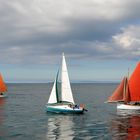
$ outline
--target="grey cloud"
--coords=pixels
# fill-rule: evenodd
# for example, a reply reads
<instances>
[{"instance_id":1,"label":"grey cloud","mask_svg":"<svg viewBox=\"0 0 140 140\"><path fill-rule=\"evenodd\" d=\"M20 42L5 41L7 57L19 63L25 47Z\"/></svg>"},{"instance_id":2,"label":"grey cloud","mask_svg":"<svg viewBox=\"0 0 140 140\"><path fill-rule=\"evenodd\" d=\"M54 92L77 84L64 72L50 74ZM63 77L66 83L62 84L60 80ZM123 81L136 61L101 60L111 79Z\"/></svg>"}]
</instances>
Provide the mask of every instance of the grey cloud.
<instances>
[{"instance_id":1,"label":"grey cloud","mask_svg":"<svg viewBox=\"0 0 140 140\"><path fill-rule=\"evenodd\" d=\"M130 1L132 0L116 1L109 0L101 1L92 1L90 0L86 1L76 0L69 1L61 0L57 2L53 0L51 1L43 1L45 0L38 1L22 0L6 1L0 0L0 57L0 63L25 64L38 64L55 63L62 52L66 52L69 56L74 57L78 59L84 58L107 59L117 59L121 58L132 59L137 59L140 54L135 52L140 50L136 47L133 46L137 45L136 40L131 46L133 45L131 52L128 48L124 48L121 44L115 42L112 36L118 37L123 32L120 30L123 26L126 30L130 30L126 26L133 24L138 23L140 17L137 11L140 9L140 1L138 0ZM133 33L139 37L139 32L136 31Z\"/></svg>"}]
</instances>

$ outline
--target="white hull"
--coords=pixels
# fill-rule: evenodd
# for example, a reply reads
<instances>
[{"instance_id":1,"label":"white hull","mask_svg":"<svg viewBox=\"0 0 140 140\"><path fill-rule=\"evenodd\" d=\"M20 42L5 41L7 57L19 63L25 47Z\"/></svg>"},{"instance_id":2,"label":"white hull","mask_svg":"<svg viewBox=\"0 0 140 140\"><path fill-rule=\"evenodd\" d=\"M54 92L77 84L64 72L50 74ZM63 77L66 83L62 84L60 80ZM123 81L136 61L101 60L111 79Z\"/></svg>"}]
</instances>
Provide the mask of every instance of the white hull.
<instances>
[{"instance_id":1,"label":"white hull","mask_svg":"<svg viewBox=\"0 0 140 140\"><path fill-rule=\"evenodd\" d=\"M0 98L4 98L8 96L5 94L4 95L0 95Z\"/></svg>"},{"instance_id":2,"label":"white hull","mask_svg":"<svg viewBox=\"0 0 140 140\"><path fill-rule=\"evenodd\" d=\"M140 110L140 106L136 105L131 105L121 104L117 104L117 109L128 110Z\"/></svg>"}]
</instances>

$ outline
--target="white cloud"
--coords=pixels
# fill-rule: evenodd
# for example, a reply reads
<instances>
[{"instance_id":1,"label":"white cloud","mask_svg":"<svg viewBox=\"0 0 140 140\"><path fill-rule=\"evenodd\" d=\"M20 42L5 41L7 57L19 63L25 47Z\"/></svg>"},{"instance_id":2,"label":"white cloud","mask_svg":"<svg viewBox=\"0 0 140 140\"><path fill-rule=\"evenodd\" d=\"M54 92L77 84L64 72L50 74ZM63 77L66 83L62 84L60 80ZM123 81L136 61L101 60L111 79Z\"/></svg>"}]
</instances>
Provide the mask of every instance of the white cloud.
<instances>
[{"instance_id":1,"label":"white cloud","mask_svg":"<svg viewBox=\"0 0 140 140\"><path fill-rule=\"evenodd\" d=\"M133 50L131 51L136 50L138 50L140 47L140 25L132 26L132 25L125 28L122 29L122 32L114 36L113 35L113 40L114 40L116 44L123 48L127 50Z\"/></svg>"}]
</instances>

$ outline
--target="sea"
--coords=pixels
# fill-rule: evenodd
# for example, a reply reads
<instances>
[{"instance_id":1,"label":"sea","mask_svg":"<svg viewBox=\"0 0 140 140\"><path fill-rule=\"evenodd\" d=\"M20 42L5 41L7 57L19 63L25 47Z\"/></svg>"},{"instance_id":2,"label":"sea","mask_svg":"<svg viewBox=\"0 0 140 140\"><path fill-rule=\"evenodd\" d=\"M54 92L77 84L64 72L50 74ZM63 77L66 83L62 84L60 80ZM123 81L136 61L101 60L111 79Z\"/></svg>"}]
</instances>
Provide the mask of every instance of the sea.
<instances>
[{"instance_id":1,"label":"sea","mask_svg":"<svg viewBox=\"0 0 140 140\"><path fill-rule=\"evenodd\" d=\"M47 113L45 106L48 100L50 92L52 87L52 83L43 83L39 84L35 83L19 84L8 84L7 98L3 99L0 99L0 140L140 140L140 112L117 111L116 104L111 104L105 103L116 87L119 83L74 83L70 86L72 86L73 95L76 103L79 104L83 103L88 111L83 114L79 115L69 114L57 114Z\"/></svg>"}]
</instances>

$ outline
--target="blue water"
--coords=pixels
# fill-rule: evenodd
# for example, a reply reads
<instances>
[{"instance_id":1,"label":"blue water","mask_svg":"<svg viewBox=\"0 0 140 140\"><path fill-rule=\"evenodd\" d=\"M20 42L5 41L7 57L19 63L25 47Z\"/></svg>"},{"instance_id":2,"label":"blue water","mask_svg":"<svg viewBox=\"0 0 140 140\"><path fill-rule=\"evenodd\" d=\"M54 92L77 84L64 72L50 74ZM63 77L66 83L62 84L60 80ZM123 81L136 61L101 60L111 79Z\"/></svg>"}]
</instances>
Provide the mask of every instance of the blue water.
<instances>
[{"instance_id":1,"label":"blue water","mask_svg":"<svg viewBox=\"0 0 140 140\"><path fill-rule=\"evenodd\" d=\"M69 115L51 114L45 112L45 105L48 99L51 90L52 84L8 84L8 98L0 101L0 140L135 140L140 139L140 112L121 112L116 110L116 104L106 104L104 103L109 95L111 95L112 91L116 88L117 84L100 84L72 84L73 95L76 102L85 104L88 110L89 111L82 115Z\"/></svg>"}]
</instances>

